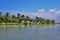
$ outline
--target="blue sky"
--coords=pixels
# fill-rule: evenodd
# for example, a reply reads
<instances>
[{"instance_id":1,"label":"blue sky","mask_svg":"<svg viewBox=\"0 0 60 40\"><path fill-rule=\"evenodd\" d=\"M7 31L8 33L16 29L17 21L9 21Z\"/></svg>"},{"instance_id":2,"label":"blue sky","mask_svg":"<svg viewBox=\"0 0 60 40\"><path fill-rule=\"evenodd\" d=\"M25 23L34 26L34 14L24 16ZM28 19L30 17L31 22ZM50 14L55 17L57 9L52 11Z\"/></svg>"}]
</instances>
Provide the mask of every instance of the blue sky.
<instances>
[{"instance_id":1,"label":"blue sky","mask_svg":"<svg viewBox=\"0 0 60 40\"><path fill-rule=\"evenodd\" d=\"M0 0L0 10L12 10L25 11L36 11L42 8L46 10L53 8L55 8L60 9L60 5L59 7L60 3L60 0Z\"/></svg>"},{"instance_id":2,"label":"blue sky","mask_svg":"<svg viewBox=\"0 0 60 40\"><path fill-rule=\"evenodd\" d=\"M45 18L50 18L51 19L53 17L55 20L60 22L59 20L60 20L60 0L0 0L0 12L2 10L2 11L12 11L13 13L14 11L21 12L21 14L26 14L27 13L28 15L30 15L30 16L39 16L44 18L45 17ZM41 13L41 11L44 13ZM47 17L47 14L49 17ZM46 14L44 15L44 14ZM41 14L41 15L40 15ZM59 15L59 16L58 16ZM54 17L53 16L54 16Z\"/></svg>"}]
</instances>

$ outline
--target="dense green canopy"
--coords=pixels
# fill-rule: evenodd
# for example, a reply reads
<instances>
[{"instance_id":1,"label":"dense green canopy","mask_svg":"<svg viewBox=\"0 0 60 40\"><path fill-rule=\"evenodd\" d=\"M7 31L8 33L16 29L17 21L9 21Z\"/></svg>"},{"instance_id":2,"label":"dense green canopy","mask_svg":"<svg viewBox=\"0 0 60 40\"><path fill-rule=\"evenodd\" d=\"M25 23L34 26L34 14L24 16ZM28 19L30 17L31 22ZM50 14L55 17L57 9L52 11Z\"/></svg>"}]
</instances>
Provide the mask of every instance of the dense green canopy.
<instances>
[{"instance_id":1,"label":"dense green canopy","mask_svg":"<svg viewBox=\"0 0 60 40\"><path fill-rule=\"evenodd\" d=\"M6 14L4 15L3 16L1 11L0 14L0 23L12 23L10 22L15 23L22 23L22 21L27 22L27 24L29 20L29 23L42 24L55 24L55 20L46 19L39 17L34 18L36 19L31 18L28 16L22 15L19 13L16 15L18 16L12 15L11 16L9 12L4 13Z\"/></svg>"}]
</instances>

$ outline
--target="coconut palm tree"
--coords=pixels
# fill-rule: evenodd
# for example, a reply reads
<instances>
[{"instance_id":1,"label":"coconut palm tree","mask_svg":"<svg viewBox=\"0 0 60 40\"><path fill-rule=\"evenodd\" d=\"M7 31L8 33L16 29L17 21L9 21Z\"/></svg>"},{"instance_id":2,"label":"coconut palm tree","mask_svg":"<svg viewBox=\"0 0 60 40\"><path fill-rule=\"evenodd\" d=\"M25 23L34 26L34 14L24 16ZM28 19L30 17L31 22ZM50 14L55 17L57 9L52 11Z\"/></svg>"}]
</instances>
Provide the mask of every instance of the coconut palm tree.
<instances>
[{"instance_id":1,"label":"coconut palm tree","mask_svg":"<svg viewBox=\"0 0 60 40\"><path fill-rule=\"evenodd\" d=\"M41 24L42 19L40 16L39 21Z\"/></svg>"},{"instance_id":2,"label":"coconut palm tree","mask_svg":"<svg viewBox=\"0 0 60 40\"><path fill-rule=\"evenodd\" d=\"M45 19L43 18L40 19L41 24L44 24L45 23Z\"/></svg>"},{"instance_id":3,"label":"coconut palm tree","mask_svg":"<svg viewBox=\"0 0 60 40\"><path fill-rule=\"evenodd\" d=\"M21 15L21 18L25 18L25 15Z\"/></svg>"},{"instance_id":4,"label":"coconut palm tree","mask_svg":"<svg viewBox=\"0 0 60 40\"><path fill-rule=\"evenodd\" d=\"M55 24L55 20L52 20L52 24Z\"/></svg>"},{"instance_id":5,"label":"coconut palm tree","mask_svg":"<svg viewBox=\"0 0 60 40\"><path fill-rule=\"evenodd\" d=\"M14 22L15 22L16 16L14 15L12 15L12 17L11 21Z\"/></svg>"},{"instance_id":6,"label":"coconut palm tree","mask_svg":"<svg viewBox=\"0 0 60 40\"><path fill-rule=\"evenodd\" d=\"M5 23L8 22L9 13L8 11L5 15Z\"/></svg>"},{"instance_id":7,"label":"coconut palm tree","mask_svg":"<svg viewBox=\"0 0 60 40\"><path fill-rule=\"evenodd\" d=\"M35 21L37 22L35 23L39 22L39 18L37 16Z\"/></svg>"},{"instance_id":8,"label":"coconut palm tree","mask_svg":"<svg viewBox=\"0 0 60 40\"><path fill-rule=\"evenodd\" d=\"M25 16L26 15L21 15L21 17L22 21L26 21Z\"/></svg>"},{"instance_id":9,"label":"coconut palm tree","mask_svg":"<svg viewBox=\"0 0 60 40\"><path fill-rule=\"evenodd\" d=\"M29 16L26 16L26 19L29 19Z\"/></svg>"},{"instance_id":10,"label":"coconut palm tree","mask_svg":"<svg viewBox=\"0 0 60 40\"><path fill-rule=\"evenodd\" d=\"M0 17L2 13L3 12L0 12Z\"/></svg>"},{"instance_id":11,"label":"coconut palm tree","mask_svg":"<svg viewBox=\"0 0 60 40\"><path fill-rule=\"evenodd\" d=\"M7 17L9 17L9 12L8 12L4 15Z\"/></svg>"},{"instance_id":12,"label":"coconut palm tree","mask_svg":"<svg viewBox=\"0 0 60 40\"><path fill-rule=\"evenodd\" d=\"M20 14L18 12L17 16L18 20L20 18Z\"/></svg>"},{"instance_id":13,"label":"coconut palm tree","mask_svg":"<svg viewBox=\"0 0 60 40\"><path fill-rule=\"evenodd\" d=\"M2 12L0 12L0 23L4 22L3 21L1 16Z\"/></svg>"},{"instance_id":14,"label":"coconut palm tree","mask_svg":"<svg viewBox=\"0 0 60 40\"><path fill-rule=\"evenodd\" d=\"M18 21L18 23L21 23L20 16L19 12L17 15Z\"/></svg>"},{"instance_id":15,"label":"coconut palm tree","mask_svg":"<svg viewBox=\"0 0 60 40\"><path fill-rule=\"evenodd\" d=\"M46 20L46 24L50 24L51 21L48 19Z\"/></svg>"},{"instance_id":16,"label":"coconut palm tree","mask_svg":"<svg viewBox=\"0 0 60 40\"><path fill-rule=\"evenodd\" d=\"M40 18L36 17L36 20Z\"/></svg>"},{"instance_id":17,"label":"coconut palm tree","mask_svg":"<svg viewBox=\"0 0 60 40\"><path fill-rule=\"evenodd\" d=\"M12 15L12 19L15 19L17 17L14 15Z\"/></svg>"},{"instance_id":18,"label":"coconut palm tree","mask_svg":"<svg viewBox=\"0 0 60 40\"><path fill-rule=\"evenodd\" d=\"M2 17L1 16L2 12L0 12L0 20Z\"/></svg>"}]
</instances>

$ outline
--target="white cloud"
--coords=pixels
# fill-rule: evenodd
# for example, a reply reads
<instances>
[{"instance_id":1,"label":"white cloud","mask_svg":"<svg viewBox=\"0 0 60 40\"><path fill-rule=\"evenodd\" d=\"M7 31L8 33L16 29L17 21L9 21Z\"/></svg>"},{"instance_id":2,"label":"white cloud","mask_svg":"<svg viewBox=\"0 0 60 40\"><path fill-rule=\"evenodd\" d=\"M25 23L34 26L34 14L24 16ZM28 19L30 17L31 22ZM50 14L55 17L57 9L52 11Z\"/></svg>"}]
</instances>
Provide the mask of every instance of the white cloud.
<instances>
[{"instance_id":1,"label":"white cloud","mask_svg":"<svg viewBox=\"0 0 60 40\"><path fill-rule=\"evenodd\" d=\"M39 13L45 13L45 10L43 9L38 10Z\"/></svg>"},{"instance_id":2,"label":"white cloud","mask_svg":"<svg viewBox=\"0 0 60 40\"><path fill-rule=\"evenodd\" d=\"M34 13L32 11L31 15L34 16L36 16L41 17L47 19L54 19L57 20L55 19L59 20L57 19L58 15L60 15L60 12L60 11L57 11L57 9L51 9L47 12L43 9L41 9L39 10L38 11ZM58 14L58 13L59 13L59 14ZM59 17L60 17L60 16L59 16Z\"/></svg>"},{"instance_id":3,"label":"white cloud","mask_svg":"<svg viewBox=\"0 0 60 40\"><path fill-rule=\"evenodd\" d=\"M60 10L59 10L55 12L57 13L55 14L60 14Z\"/></svg>"},{"instance_id":4,"label":"white cloud","mask_svg":"<svg viewBox=\"0 0 60 40\"><path fill-rule=\"evenodd\" d=\"M53 9L49 9L49 11L47 12L54 13L55 13L57 9L55 8Z\"/></svg>"}]
</instances>

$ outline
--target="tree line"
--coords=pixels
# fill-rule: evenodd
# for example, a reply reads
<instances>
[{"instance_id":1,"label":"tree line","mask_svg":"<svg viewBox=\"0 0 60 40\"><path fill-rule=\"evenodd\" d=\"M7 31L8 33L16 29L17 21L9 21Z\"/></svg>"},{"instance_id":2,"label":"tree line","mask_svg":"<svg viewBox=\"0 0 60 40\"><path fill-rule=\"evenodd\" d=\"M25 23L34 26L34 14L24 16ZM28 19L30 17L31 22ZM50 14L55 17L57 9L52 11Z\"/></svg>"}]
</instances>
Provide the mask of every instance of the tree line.
<instances>
[{"instance_id":1,"label":"tree line","mask_svg":"<svg viewBox=\"0 0 60 40\"><path fill-rule=\"evenodd\" d=\"M46 19L39 17L35 17L35 19L31 18L28 16L22 15L19 13L18 12L16 17L16 15L10 15L10 13L8 12L5 13L5 15L2 15L3 12L0 12L0 23L20 23L24 22L25 23L29 22L29 24L33 23L38 24L55 24L55 20Z\"/></svg>"}]
</instances>

